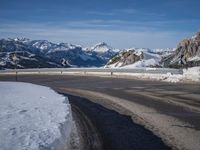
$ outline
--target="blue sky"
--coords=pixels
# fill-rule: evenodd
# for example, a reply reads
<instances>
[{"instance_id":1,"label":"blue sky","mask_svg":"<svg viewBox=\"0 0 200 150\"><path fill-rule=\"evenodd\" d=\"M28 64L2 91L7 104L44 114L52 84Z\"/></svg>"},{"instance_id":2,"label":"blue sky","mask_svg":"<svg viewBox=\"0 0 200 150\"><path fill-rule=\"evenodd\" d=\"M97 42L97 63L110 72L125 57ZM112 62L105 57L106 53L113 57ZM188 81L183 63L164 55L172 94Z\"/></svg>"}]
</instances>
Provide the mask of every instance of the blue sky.
<instances>
[{"instance_id":1,"label":"blue sky","mask_svg":"<svg viewBox=\"0 0 200 150\"><path fill-rule=\"evenodd\" d=\"M178 42L183 39L191 36L196 32L200 30L200 21L199 12L200 0L119 0L33 0L0 0L0 38L26 37L32 39L45 39L54 42L67 42L75 44L79 44L85 46L91 46L102 41L106 42L112 46L118 48L140 47L159 48L176 47Z\"/></svg>"}]
</instances>

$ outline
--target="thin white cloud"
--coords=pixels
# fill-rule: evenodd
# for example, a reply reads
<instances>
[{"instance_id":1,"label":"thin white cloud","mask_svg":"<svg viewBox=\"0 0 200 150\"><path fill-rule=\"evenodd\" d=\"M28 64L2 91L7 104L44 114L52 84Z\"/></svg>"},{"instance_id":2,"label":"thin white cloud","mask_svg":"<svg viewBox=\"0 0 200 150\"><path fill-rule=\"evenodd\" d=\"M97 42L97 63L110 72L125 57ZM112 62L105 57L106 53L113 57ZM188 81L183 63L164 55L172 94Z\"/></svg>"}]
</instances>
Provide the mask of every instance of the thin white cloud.
<instances>
[{"instance_id":1,"label":"thin white cloud","mask_svg":"<svg viewBox=\"0 0 200 150\"><path fill-rule=\"evenodd\" d=\"M139 12L137 9L129 8L125 9L116 9L115 12L127 14L135 14Z\"/></svg>"},{"instance_id":2,"label":"thin white cloud","mask_svg":"<svg viewBox=\"0 0 200 150\"><path fill-rule=\"evenodd\" d=\"M111 11L100 11L94 10L96 11L91 11L85 12L88 14L100 16L111 16L126 15L139 16L143 18L144 19L149 19L149 17L152 18L161 18L165 17L165 14L161 13L152 12L139 10L140 9L131 8L128 8L124 9L115 9Z\"/></svg>"},{"instance_id":3,"label":"thin white cloud","mask_svg":"<svg viewBox=\"0 0 200 150\"><path fill-rule=\"evenodd\" d=\"M106 16L112 16L116 14L113 12L109 12L95 11L88 11L87 14L95 15Z\"/></svg>"},{"instance_id":4,"label":"thin white cloud","mask_svg":"<svg viewBox=\"0 0 200 150\"><path fill-rule=\"evenodd\" d=\"M4 26L0 25L0 34L1 38L12 37L25 37L33 39L46 39L55 42L67 42L76 44L80 44L84 46L90 46L97 43L97 42L104 41L117 48L139 47L160 48L172 47L176 47L177 43L183 38L193 35L190 32L186 33L174 31L175 32L165 31L155 31L151 30L147 31L133 31L114 30L94 29L73 29L62 27L50 26L46 24L32 24L28 23L28 24L23 23L17 24L15 23L8 26Z\"/></svg>"},{"instance_id":5,"label":"thin white cloud","mask_svg":"<svg viewBox=\"0 0 200 150\"><path fill-rule=\"evenodd\" d=\"M63 26L67 28L90 29L98 29L117 30L136 31L170 31L170 28L172 28L176 26L181 26L184 24L187 28L187 24L189 25L193 25L195 26L200 23L200 21L198 20L193 19L187 20L165 20L147 21L134 21L116 20L102 20L98 19L100 20L90 20L72 21L67 21L62 24ZM180 28L175 30L179 30L180 32Z\"/></svg>"}]
</instances>

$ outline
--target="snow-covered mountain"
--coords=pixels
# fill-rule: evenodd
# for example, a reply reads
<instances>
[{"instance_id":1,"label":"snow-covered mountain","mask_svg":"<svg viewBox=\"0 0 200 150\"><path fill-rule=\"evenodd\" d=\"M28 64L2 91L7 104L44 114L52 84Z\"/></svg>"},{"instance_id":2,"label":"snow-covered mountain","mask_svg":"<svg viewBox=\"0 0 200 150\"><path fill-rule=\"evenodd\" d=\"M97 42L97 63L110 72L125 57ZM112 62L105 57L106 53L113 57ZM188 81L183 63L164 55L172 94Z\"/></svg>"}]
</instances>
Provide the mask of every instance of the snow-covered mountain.
<instances>
[{"instance_id":1,"label":"snow-covered mountain","mask_svg":"<svg viewBox=\"0 0 200 150\"><path fill-rule=\"evenodd\" d=\"M111 59L109 61L105 67L107 68L124 67L128 68L143 67L161 67L161 66L160 62L162 58L167 56L171 54L174 50L174 49L167 48L169 49L157 49L139 48L132 48L128 49L120 51L120 53Z\"/></svg>"},{"instance_id":2,"label":"snow-covered mountain","mask_svg":"<svg viewBox=\"0 0 200 150\"><path fill-rule=\"evenodd\" d=\"M139 67L166 67L179 68L183 66L180 62L182 56L185 52L187 48L188 52L188 65L193 66L200 65L200 31L190 39L184 40L178 44L177 48L173 49L169 48L165 49L134 48L121 50L113 48L104 42L96 44L92 47L88 48L84 48L78 45L74 45L69 43L53 43L46 40L32 40L24 38L6 39L0 40L0 69L17 67L18 68L59 67L101 67L103 66L108 68L119 67L126 67L130 68ZM13 56L16 54L15 60L13 60Z\"/></svg>"},{"instance_id":3,"label":"snow-covered mountain","mask_svg":"<svg viewBox=\"0 0 200 150\"><path fill-rule=\"evenodd\" d=\"M111 58L117 54L120 50L119 49L115 49L110 46L106 43L104 42L100 42L102 43L99 43L94 46L90 48L86 48L84 49L86 53L90 55L94 55L99 57L106 62Z\"/></svg>"},{"instance_id":4,"label":"snow-covered mountain","mask_svg":"<svg viewBox=\"0 0 200 150\"><path fill-rule=\"evenodd\" d=\"M12 53L17 52L16 54L18 58L18 63L17 67L20 68L47 67L49 66L45 63L50 63L49 67L96 67L104 66L107 62L107 60L114 56L117 53L114 50L105 43L95 45L94 47L86 49L87 48L83 48L80 46L67 43L53 43L46 40L31 40L24 38L16 38L14 39L4 39L0 40L0 64L1 68L13 68L13 65L8 65L14 63L11 58L14 54ZM37 63L30 63L33 64L37 64L32 66L28 65L26 67L26 63L22 65L21 63L23 59L27 59L26 60L27 64L31 64L27 62L29 59L28 55L31 55L30 60L31 62L33 56L38 58ZM22 52L27 54L26 58L22 55ZM41 65L40 59L43 59L42 64L46 64L45 65ZM49 62L43 62L47 60ZM52 66L52 64L56 65Z\"/></svg>"},{"instance_id":5,"label":"snow-covered mountain","mask_svg":"<svg viewBox=\"0 0 200 150\"><path fill-rule=\"evenodd\" d=\"M48 58L37 54L41 52L40 51L39 49L35 49L26 43L29 43L29 41L30 40L22 38L24 39L10 39L6 40L4 39L0 40L0 69L11 68L11 69L16 68L45 68L62 67L62 65Z\"/></svg>"},{"instance_id":6,"label":"snow-covered mountain","mask_svg":"<svg viewBox=\"0 0 200 150\"><path fill-rule=\"evenodd\" d=\"M117 52L120 50L116 49L115 49L110 46L106 43L104 42L100 42L102 43L99 43L87 50L99 53L105 53L109 51L110 52Z\"/></svg>"}]
</instances>

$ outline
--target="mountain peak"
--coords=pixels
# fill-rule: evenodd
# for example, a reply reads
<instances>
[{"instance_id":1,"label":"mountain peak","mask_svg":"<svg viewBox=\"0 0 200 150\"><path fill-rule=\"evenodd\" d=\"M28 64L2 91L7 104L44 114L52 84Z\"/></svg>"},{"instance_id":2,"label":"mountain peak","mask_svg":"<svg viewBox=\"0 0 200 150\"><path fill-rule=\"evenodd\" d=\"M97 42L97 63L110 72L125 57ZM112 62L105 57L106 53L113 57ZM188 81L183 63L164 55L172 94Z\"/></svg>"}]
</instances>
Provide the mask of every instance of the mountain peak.
<instances>
[{"instance_id":1,"label":"mountain peak","mask_svg":"<svg viewBox=\"0 0 200 150\"><path fill-rule=\"evenodd\" d=\"M98 43L92 47L91 48L90 50L93 51L100 53L104 53L108 51L114 49L106 43L105 42L101 42L99 43Z\"/></svg>"},{"instance_id":2,"label":"mountain peak","mask_svg":"<svg viewBox=\"0 0 200 150\"><path fill-rule=\"evenodd\" d=\"M18 38L9 38L7 39L12 41L19 42L23 42L24 43L30 41L30 39L22 37L21 38L17 37Z\"/></svg>"},{"instance_id":3,"label":"mountain peak","mask_svg":"<svg viewBox=\"0 0 200 150\"><path fill-rule=\"evenodd\" d=\"M95 45L96 46L107 46L109 45L105 42L100 42Z\"/></svg>"}]
</instances>

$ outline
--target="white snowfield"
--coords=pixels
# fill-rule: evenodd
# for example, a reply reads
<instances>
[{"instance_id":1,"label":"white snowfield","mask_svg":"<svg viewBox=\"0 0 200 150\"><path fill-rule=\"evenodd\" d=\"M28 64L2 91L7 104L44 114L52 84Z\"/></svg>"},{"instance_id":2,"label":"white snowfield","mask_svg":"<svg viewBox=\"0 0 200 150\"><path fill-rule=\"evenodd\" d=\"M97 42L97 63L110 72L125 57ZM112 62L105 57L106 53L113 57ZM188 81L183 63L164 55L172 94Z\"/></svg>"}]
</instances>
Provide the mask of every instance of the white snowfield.
<instances>
[{"instance_id":1,"label":"white snowfield","mask_svg":"<svg viewBox=\"0 0 200 150\"><path fill-rule=\"evenodd\" d=\"M67 98L63 96L58 94L48 87L40 86L28 83L12 82L0 82L0 150L27 150L50 149L67 149L69 143L71 130L72 126L72 121L71 108Z\"/></svg>"}]
</instances>

